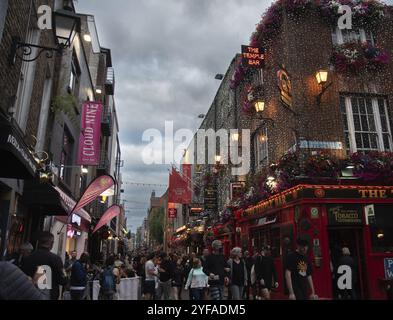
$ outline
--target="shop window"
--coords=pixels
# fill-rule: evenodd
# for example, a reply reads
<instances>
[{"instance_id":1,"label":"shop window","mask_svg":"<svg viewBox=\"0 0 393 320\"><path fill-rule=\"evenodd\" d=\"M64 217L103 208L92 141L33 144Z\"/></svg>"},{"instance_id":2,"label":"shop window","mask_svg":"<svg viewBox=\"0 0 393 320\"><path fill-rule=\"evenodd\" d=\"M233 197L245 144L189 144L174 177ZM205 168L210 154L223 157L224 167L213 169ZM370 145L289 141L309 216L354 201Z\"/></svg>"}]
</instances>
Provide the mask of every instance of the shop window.
<instances>
[{"instance_id":1,"label":"shop window","mask_svg":"<svg viewBox=\"0 0 393 320\"><path fill-rule=\"evenodd\" d=\"M342 30L337 27L332 32L332 40L334 45L339 45L350 42L366 42L372 45L376 44L375 43L374 37L371 31L360 28L361 29L342 29Z\"/></svg>"},{"instance_id":2,"label":"shop window","mask_svg":"<svg viewBox=\"0 0 393 320\"><path fill-rule=\"evenodd\" d=\"M379 205L375 205L375 217L370 223L370 229L372 249L373 253L380 253L393 252L393 222L391 208L390 206Z\"/></svg>"},{"instance_id":3,"label":"shop window","mask_svg":"<svg viewBox=\"0 0 393 320\"><path fill-rule=\"evenodd\" d=\"M389 119L386 99L379 97L347 96L340 96L340 106L342 117L346 145L347 149L353 152L386 151L392 151L391 125Z\"/></svg>"}]
</instances>

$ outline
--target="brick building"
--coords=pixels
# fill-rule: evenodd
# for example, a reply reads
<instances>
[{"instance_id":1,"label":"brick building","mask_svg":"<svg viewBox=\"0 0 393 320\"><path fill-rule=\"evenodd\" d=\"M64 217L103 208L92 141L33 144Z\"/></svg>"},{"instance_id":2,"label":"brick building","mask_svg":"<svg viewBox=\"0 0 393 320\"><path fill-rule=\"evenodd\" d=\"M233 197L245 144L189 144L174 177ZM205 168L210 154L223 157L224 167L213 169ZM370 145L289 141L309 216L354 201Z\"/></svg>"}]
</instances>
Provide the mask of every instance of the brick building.
<instances>
[{"instance_id":1,"label":"brick building","mask_svg":"<svg viewBox=\"0 0 393 320\"><path fill-rule=\"evenodd\" d=\"M41 230L49 230L56 236L53 251L63 257L66 251L76 250L79 254L88 250L94 252L97 259L102 247L101 238L97 239L95 247L91 234L92 228L98 221L106 208L113 204L120 204L121 182L121 153L118 135L119 128L114 100L114 74L110 50L100 46L93 15L76 14L73 1L32 1L2 1L0 20L1 41L0 46L1 58L0 63L2 72L0 83L1 108L4 136L10 133L14 136L13 144L15 148L2 149L3 158L9 162L1 174L1 182L2 209L1 214L1 236L2 254L15 252L23 241L30 241L35 245L36 233ZM59 53L48 54L40 52L39 48L33 47L30 55L16 51L20 55L13 60L9 59L15 37L21 42L51 48L57 48L53 30L41 29L36 25L39 17L38 8L42 5L48 5L56 14L61 12L75 20L75 32L70 44ZM81 112L83 103L89 101L101 101L104 107L102 114L100 140L101 146L99 166L82 167L77 164L78 143L80 134ZM103 174L110 174L117 180L112 194L107 201L96 201L72 216L72 223L67 223L67 215L88 184L96 177ZM112 221L113 242L104 253L117 252L117 244L123 236L124 216ZM7 141L2 140L1 147L8 146ZM22 61L21 57L31 61Z\"/></svg>"}]
</instances>

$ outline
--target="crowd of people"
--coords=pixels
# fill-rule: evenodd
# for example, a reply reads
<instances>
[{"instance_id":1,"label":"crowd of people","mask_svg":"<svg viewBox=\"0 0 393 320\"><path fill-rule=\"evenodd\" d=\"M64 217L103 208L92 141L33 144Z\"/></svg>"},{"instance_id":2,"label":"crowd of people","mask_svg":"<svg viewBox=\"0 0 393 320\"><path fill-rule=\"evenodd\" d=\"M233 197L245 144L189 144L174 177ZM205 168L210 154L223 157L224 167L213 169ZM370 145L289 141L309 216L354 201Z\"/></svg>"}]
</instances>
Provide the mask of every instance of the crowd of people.
<instances>
[{"instance_id":1,"label":"crowd of people","mask_svg":"<svg viewBox=\"0 0 393 320\"><path fill-rule=\"evenodd\" d=\"M256 252L252 255L238 247L232 248L229 260L224 256L222 243L218 240L213 241L211 251L205 248L200 256L193 252L189 254L157 252L149 253L145 251L135 252L128 255L109 256L104 263L92 264L88 253L82 253L78 259L76 251L66 254L64 265L61 258L52 252L54 237L50 232L41 232L36 251L29 242L21 246L19 252L9 257L9 261L0 263L0 300L14 299L29 300L51 299L78 300L92 299L91 283L97 279L100 285L99 300L113 300L117 298L118 289L121 279L139 277L141 288L142 298L146 300L181 300L185 293L189 300L267 300L271 299L271 292L280 286L270 246L265 244L260 252ZM314 287L311 263L307 257L308 241L298 238L296 250L287 252L283 258L284 268L283 287L290 300L318 299ZM355 267L348 248L343 248L341 262ZM357 297L353 291L351 292L341 292L341 296L348 299Z\"/></svg>"}]
</instances>

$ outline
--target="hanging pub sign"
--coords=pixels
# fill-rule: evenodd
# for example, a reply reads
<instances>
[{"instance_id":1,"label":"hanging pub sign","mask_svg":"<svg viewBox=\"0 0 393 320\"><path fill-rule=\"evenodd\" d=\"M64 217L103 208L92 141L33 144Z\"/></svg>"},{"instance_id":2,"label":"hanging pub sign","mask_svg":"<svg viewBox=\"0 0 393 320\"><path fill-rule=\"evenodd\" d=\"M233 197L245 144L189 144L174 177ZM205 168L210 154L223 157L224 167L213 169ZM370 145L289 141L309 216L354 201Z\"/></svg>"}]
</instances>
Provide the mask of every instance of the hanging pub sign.
<instances>
[{"instance_id":1,"label":"hanging pub sign","mask_svg":"<svg viewBox=\"0 0 393 320\"><path fill-rule=\"evenodd\" d=\"M280 100L282 103L288 107L292 107L292 84L289 76L287 71L282 67L277 73L279 92L280 90Z\"/></svg>"},{"instance_id":2,"label":"hanging pub sign","mask_svg":"<svg viewBox=\"0 0 393 320\"><path fill-rule=\"evenodd\" d=\"M171 219L175 219L177 216L177 209L175 208L168 208L168 218Z\"/></svg>"},{"instance_id":3,"label":"hanging pub sign","mask_svg":"<svg viewBox=\"0 0 393 320\"><path fill-rule=\"evenodd\" d=\"M362 211L360 206L342 205L332 205L328 207L328 215L329 225L362 225Z\"/></svg>"},{"instance_id":4,"label":"hanging pub sign","mask_svg":"<svg viewBox=\"0 0 393 320\"><path fill-rule=\"evenodd\" d=\"M265 50L261 48L257 47L242 45L242 59L243 65L244 67L257 68L261 68L264 66L265 54Z\"/></svg>"}]
</instances>

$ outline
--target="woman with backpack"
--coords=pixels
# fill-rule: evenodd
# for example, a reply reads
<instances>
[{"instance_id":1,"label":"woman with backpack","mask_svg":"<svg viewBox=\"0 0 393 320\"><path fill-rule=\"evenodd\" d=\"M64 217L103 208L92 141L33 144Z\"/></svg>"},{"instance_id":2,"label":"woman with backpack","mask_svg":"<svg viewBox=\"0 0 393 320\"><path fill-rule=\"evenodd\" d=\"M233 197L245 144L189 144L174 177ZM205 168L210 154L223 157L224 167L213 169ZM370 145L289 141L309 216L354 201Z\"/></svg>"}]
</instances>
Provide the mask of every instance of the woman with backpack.
<instances>
[{"instance_id":1,"label":"woman with backpack","mask_svg":"<svg viewBox=\"0 0 393 320\"><path fill-rule=\"evenodd\" d=\"M187 281L185 286L185 290L187 290L191 287L191 294L192 300L203 300L204 296L204 291L208 286L208 277L203 271L201 260L197 258L194 258L192 262L192 268L189 273Z\"/></svg>"},{"instance_id":2,"label":"woman with backpack","mask_svg":"<svg viewBox=\"0 0 393 320\"><path fill-rule=\"evenodd\" d=\"M114 271L114 260L115 262L113 255L106 260L105 267L101 274L100 280L100 284L101 288L100 291L100 295L102 300L113 300L116 292L116 277Z\"/></svg>"}]
</instances>

